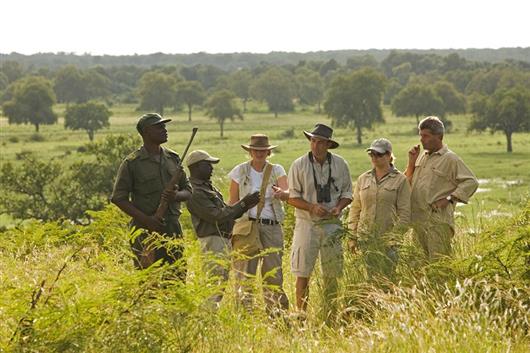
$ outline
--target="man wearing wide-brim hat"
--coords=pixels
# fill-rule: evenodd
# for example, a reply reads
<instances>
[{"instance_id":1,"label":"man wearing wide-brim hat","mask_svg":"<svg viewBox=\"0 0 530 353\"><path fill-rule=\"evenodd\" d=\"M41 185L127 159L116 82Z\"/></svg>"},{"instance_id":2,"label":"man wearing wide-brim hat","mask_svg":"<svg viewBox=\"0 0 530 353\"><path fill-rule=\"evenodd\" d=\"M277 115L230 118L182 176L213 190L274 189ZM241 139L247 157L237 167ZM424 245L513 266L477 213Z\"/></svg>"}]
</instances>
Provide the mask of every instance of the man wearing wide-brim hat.
<instances>
[{"instance_id":1,"label":"man wearing wide-brim hat","mask_svg":"<svg viewBox=\"0 0 530 353\"><path fill-rule=\"evenodd\" d=\"M127 156L120 166L111 199L122 211L132 217L131 225L148 231L135 238L132 244L132 250L136 256L135 263L136 268L146 268L156 261L160 260L172 264L182 256L182 248L174 246L167 248L163 246L147 246L146 241L150 232L156 232L170 238L178 238L182 236L181 226L179 222L180 210L180 203L188 199L191 195L191 186L185 173L181 170L180 178L172 192L164 191L166 186L178 169L182 169L180 158L176 152L160 146L168 140L166 125L172 119L165 119L157 113L149 113L141 116L135 126L143 141L143 145L136 151ZM168 208L163 220L156 217L155 213L162 197L168 202ZM181 270L181 275L183 278L185 272Z\"/></svg>"},{"instance_id":2,"label":"man wearing wide-brim hat","mask_svg":"<svg viewBox=\"0 0 530 353\"><path fill-rule=\"evenodd\" d=\"M296 302L298 309L305 310L307 305L309 280L319 254L324 282L324 289L328 299L336 295L337 279L342 274L343 254L341 240L342 226L340 220L341 212L352 200L352 185L348 165L342 157L328 150L339 148L339 143L332 139L333 129L326 125L318 123L311 132L306 131L302 132L310 142L310 151L294 161L291 166L288 174L289 194L288 202L296 208L295 213L296 220L291 255L291 269L296 278Z\"/></svg>"}]
</instances>

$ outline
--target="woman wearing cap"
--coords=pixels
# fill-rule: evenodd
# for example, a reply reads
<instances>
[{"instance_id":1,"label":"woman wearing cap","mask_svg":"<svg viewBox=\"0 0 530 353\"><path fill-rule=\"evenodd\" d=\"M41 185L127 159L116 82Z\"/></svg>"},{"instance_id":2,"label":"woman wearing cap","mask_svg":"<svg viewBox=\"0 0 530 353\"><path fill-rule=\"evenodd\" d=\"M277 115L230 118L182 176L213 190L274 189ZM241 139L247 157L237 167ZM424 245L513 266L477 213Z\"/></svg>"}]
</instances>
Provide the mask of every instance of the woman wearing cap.
<instances>
[{"instance_id":1,"label":"woman wearing cap","mask_svg":"<svg viewBox=\"0 0 530 353\"><path fill-rule=\"evenodd\" d=\"M388 277L392 276L397 260L396 244L390 238L391 233L405 229L410 220L410 186L405 175L398 171L393 164L394 159L391 142L383 137L373 141L367 151L371 161L372 169L360 175L357 181L354 191L354 197L349 216L349 227L353 233L354 241L350 242L350 247L354 251L356 241L364 253L367 264L368 275L382 274Z\"/></svg>"},{"instance_id":2,"label":"woman wearing cap","mask_svg":"<svg viewBox=\"0 0 530 353\"><path fill-rule=\"evenodd\" d=\"M264 289L264 295L268 310L279 308L288 309L288 300L283 288L282 258L283 250L283 232L281 226L284 216L282 201L286 201L289 197L287 178L284 168L278 164L272 164L272 168L266 189L265 195L260 195L265 201L259 217L259 229L260 239L264 249L270 251L267 255L246 261L240 260L235 262L236 278L243 281L256 274L258 262L262 261L261 273L267 285ZM261 134L251 135L249 145L242 144L241 147L249 152L250 160L236 166L229 174L230 180L230 195L229 204L234 204L238 202L241 196L260 190L266 165L270 163L266 160L271 154L272 149L278 147L269 144L268 136ZM252 219L257 219L257 207L253 207L243 216ZM249 293L244 293L243 300L247 305L250 298ZM238 290L244 292L243 287Z\"/></svg>"}]
</instances>

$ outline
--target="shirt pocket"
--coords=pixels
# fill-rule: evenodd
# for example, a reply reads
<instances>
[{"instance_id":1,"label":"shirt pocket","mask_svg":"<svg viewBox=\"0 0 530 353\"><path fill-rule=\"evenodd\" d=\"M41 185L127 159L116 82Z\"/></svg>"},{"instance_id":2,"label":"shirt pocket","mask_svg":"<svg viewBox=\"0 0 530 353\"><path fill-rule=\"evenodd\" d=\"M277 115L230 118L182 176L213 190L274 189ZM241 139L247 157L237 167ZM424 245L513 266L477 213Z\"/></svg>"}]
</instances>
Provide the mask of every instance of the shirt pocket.
<instances>
[{"instance_id":1,"label":"shirt pocket","mask_svg":"<svg viewBox=\"0 0 530 353\"><path fill-rule=\"evenodd\" d=\"M440 186L449 184L450 185L455 185L455 183L451 180L449 174L436 167L432 167L431 169L433 178L432 177L431 185L435 187L440 187Z\"/></svg>"},{"instance_id":2,"label":"shirt pocket","mask_svg":"<svg viewBox=\"0 0 530 353\"><path fill-rule=\"evenodd\" d=\"M138 182L136 186L138 194L144 195L148 195L152 194L156 192L161 193L161 184L159 175L155 172L146 172L148 173L143 173L138 176Z\"/></svg>"},{"instance_id":3,"label":"shirt pocket","mask_svg":"<svg viewBox=\"0 0 530 353\"><path fill-rule=\"evenodd\" d=\"M381 201L389 205L393 205L396 203L397 197L398 186L394 184L387 184L389 185L384 185L382 189L382 192L380 193Z\"/></svg>"}]
</instances>

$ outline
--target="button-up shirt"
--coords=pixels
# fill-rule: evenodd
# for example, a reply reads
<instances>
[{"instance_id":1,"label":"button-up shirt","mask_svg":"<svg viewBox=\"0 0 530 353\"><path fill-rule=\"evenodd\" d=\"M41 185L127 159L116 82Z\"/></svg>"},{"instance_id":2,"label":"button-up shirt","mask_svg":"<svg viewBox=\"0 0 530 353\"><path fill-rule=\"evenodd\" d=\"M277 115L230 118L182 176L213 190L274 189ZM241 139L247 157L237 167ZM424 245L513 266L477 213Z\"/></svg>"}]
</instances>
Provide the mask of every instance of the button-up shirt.
<instances>
[{"instance_id":1,"label":"button-up shirt","mask_svg":"<svg viewBox=\"0 0 530 353\"><path fill-rule=\"evenodd\" d=\"M447 223L454 229L454 204L450 203L446 208L438 210L433 210L431 206L435 201L445 198L450 195L458 199L460 202L467 203L470 197L474 194L478 187L478 182L475 176L472 172L456 154L450 150L445 144L440 150L430 154L425 151L419 156L416 162L412 180L412 186L411 205L412 215L411 219L413 223L420 224L427 221L431 221Z\"/></svg>"},{"instance_id":2,"label":"button-up shirt","mask_svg":"<svg viewBox=\"0 0 530 353\"><path fill-rule=\"evenodd\" d=\"M142 147L128 156L121 164L118 173L111 198L115 200L131 200L134 206L147 215L154 215L159 205L162 193L176 171L180 163L180 159L177 153L168 149L162 147L159 157L150 155L146 149ZM171 202L168 206L168 210L165 216L176 216L180 215L180 202ZM189 190L191 193L191 186L184 172L183 172L177 185L180 190Z\"/></svg>"},{"instance_id":3,"label":"button-up shirt","mask_svg":"<svg viewBox=\"0 0 530 353\"><path fill-rule=\"evenodd\" d=\"M317 183L323 186L328 183L330 164L327 158L322 165L314 159L310 161L308 154L307 154L293 161L288 174L289 194L289 198L301 198L307 202L315 204L318 203L316 187L313 176L313 166ZM348 166L345 160L338 155L331 153L331 173L332 181L330 187L330 202L319 203L329 210L336 206L340 199L352 199L352 185L351 178ZM298 218L317 221L319 217L315 215L311 215L309 211L296 208L295 215Z\"/></svg>"},{"instance_id":4,"label":"button-up shirt","mask_svg":"<svg viewBox=\"0 0 530 353\"><path fill-rule=\"evenodd\" d=\"M220 236L228 238L232 231L234 220L242 215L245 211L240 202L232 206L228 206L224 201L221 193L208 181L197 179L192 177L190 180L193 187L193 191L191 197L187 202L187 207L192 217L192 222L197 236L202 237L214 235Z\"/></svg>"},{"instance_id":5,"label":"button-up shirt","mask_svg":"<svg viewBox=\"0 0 530 353\"><path fill-rule=\"evenodd\" d=\"M411 193L409 183L406 177L392 166L388 173L377 182L375 170L368 171L360 175L355 186L353 200L349 215L349 228L356 234L370 234L377 235L388 231L395 226L406 226L410 221L410 199Z\"/></svg>"}]
</instances>

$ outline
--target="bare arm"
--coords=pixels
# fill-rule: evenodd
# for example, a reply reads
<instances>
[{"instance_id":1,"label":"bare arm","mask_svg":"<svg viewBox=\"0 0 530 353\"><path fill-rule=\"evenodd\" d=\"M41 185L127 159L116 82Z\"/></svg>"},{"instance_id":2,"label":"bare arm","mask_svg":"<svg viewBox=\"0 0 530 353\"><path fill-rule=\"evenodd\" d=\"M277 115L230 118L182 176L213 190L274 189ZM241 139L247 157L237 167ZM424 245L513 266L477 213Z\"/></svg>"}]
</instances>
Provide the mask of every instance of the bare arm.
<instances>
[{"instance_id":1,"label":"bare arm","mask_svg":"<svg viewBox=\"0 0 530 353\"><path fill-rule=\"evenodd\" d=\"M419 145L415 145L409 150L408 155L408 164L406 169L404 172L404 174L409 182L409 184L412 184L412 177L414 173L416 160L419 156L420 151L420 147Z\"/></svg>"},{"instance_id":2,"label":"bare arm","mask_svg":"<svg viewBox=\"0 0 530 353\"><path fill-rule=\"evenodd\" d=\"M279 177L276 182L276 185L273 185L273 197L279 199L283 201L287 201L289 198L288 182L287 177L286 175Z\"/></svg>"},{"instance_id":3,"label":"bare arm","mask_svg":"<svg viewBox=\"0 0 530 353\"><path fill-rule=\"evenodd\" d=\"M239 184L233 180L231 180L229 190L229 199L228 203L229 205L233 205L237 203L240 199L239 190Z\"/></svg>"},{"instance_id":4,"label":"bare arm","mask_svg":"<svg viewBox=\"0 0 530 353\"><path fill-rule=\"evenodd\" d=\"M165 227L161 220L154 216L149 216L144 213L134 206L129 200L125 200L121 199L120 200L112 199L111 201L117 206L125 213L133 218L138 225L143 228L161 233L163 232Z\"/></svg>"}]
</instances>

